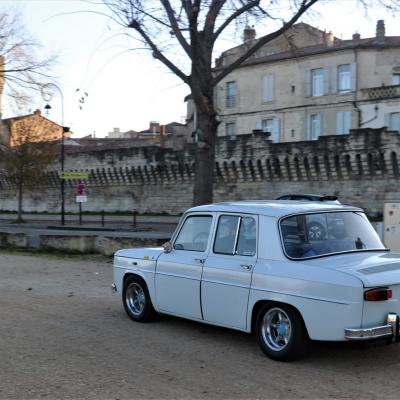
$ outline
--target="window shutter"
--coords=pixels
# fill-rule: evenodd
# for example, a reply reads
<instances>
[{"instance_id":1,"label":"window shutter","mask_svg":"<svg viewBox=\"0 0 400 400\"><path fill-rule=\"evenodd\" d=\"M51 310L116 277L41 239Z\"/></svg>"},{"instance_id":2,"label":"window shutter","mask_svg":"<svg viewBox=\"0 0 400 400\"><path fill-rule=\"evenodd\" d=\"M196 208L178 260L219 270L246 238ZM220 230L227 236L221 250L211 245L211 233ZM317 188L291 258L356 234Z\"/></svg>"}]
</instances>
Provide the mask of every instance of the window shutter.
<instances>
[{"instance_id":1,"label":"window shutter","mask_svg":"<svg viewBox=\"0 0 400 400\"><path fill-rule=\"evenodd\" d=\"M342 126L343 114L344 113L339 111L339 112L336 113L336 134L340 134L339 135L343 133Z\"/></svg>"},{"instance_id":2,"label":"window shutter","mask_svg":"<svg viewBox=\"0 0 400 400\"><path fill-rule=\"evenodd\" d=\"M305 73L305 78L304 82L305 88L305 97L310 97L311 95L311 70L306 70Z\"/></svg>"},{"instance_id":3,"label":"window shutter","mask_svg":"<svg viewBox=\"0 0 400 400\"><path fill-rule=\"evenodd\" d=\"M351 128L351 111L348 111L344 112L344 134L348 134Z\"/></svg>"},{"instance_id":4,"label":"window shutter","mask_svg":"<svg viewBox=\"0 0 400 400\"><path fill-rule=\"evenodd\" d=\"M350 83L351 91L356 91L357 83L356 63L352 63L350 67L350 77L351 81Z\"/></svg>"},{"instance_id":5,"label":"window shutter","mask_svg":"<svg viewBox=\"0 0 400 400\"><path fill-rule=\"evenodd\" d=\"M323 123L322 114L318 114L318 118L317 119L318 123L317 134L315 138L315 139L319 139L317 138L322 135L323 129Z\"/></svg>"},{"instance_id":6,"label":"window shutter","mask_svg":"<svg viewBox=\"0 0 400 400\"><path fill-rule=\"evenodd\" d=\"M385 113L384 118L384 126L388 128L390 131L390 113Z\"/></svg>"},{"instance_id":7,"label":"window shutter","mask_svg":"<svg viewBox=\"0 0 400 400\"><path fill-rule=\"evenodd\" d=\"M325 95L329 94L330 85L329 76L329 68L324 68L323 71L324 80L323 85L323 94Z\"/></svg>"},{"instance_id":8,"label":"window shutter","mask_svg":"<svg viewBox=\"0 0 400 400\"><path fill-rule=\"evenodd\" d=\"M269 102L274 100L274 76L270 74L271 75L265 75L263 78L263 101L265 102Z\"/></svg>"},{"instance_id":9,"label":"window shutter","mask_svg":"<svg viewBox=\"0 0 400 400\"><path fill-rule=\"evenodd\" d=\"M280 118L276 117L275 119L274 117L274 131L272 137L273 142L278 143L280 142Z\"/></svg>"},{"instance_id":10,"label":"window shutter","mask_svg":"<svg viewBox=\"0 0 400 400\"><path fill-rule=\"evenodd\" d=\"M331 69L331 93L335 94L338 90L338 81L337 66L333 66Z\"/></svg>"},{"instance_id":11,"label":"window shutter","mask_svg":"<svg viewBox=\"0 0 400 400\"><path fill-rule=\"evenodd\" d=\"M307 115L307 119L306 123L307 125L306 138L307 140L311 140L312 139L311 130L311 115L309 114Z\"/></svg>"}]
</instances>

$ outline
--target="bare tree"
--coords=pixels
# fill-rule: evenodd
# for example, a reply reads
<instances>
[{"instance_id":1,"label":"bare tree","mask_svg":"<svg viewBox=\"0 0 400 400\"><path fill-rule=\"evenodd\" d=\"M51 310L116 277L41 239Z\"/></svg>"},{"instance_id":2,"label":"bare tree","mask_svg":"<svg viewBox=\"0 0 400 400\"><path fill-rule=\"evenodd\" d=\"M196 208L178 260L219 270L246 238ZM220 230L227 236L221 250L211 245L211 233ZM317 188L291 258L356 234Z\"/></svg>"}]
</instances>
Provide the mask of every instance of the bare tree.
<instances>
[{"instance_id":1,"label":"bare tree","mask_svg":"<svg viewBox=\"0 0 400 400\"><path fill-rule=\"evenodd\" d=\"M125 27L130 28L135 35L152 53L153 57L161 62L190 87L192 97L197 113L197 126L196 135L198 140L194 189L194 205L212 202L213 194L213 172L215 161L215 143L219 121L213 95L215 86L225 77L266 44L281 35L294 24L316 3L324 0L164 0L155 1L143 0L103 0L112 12L112 18ZM236 24L240 26L259 19L281 19L282 27L250 43L245 51L229 64L212 69L213 54L218 40ZM399 8L398 0L359 0L360 4L365 7L374 2L395 10ZM285 21L272 13L284 5L290 5L291 16ZM186 59L186 61L169 51L179 48Z\"/></svg>"},{"instance_id":2,"label":"bare tree","mask_svg":"<svg viewBox=\"0 0 400 400\"><path fill-rule=\"evenodd\" d=\"M54 142L40 142L40 133L32 123L26 122L20 122L18 135L14 140L14 144L0 145L0 171L4 177L16 186L18 194L18 216L17 221L22 223L23 205L23 198L25 189L35 188L35 186L45 174L46 168L58 157L59 151L59 144Z\"/></svg>"},{"instance_id":3,"label":"bare tree","mask_svg":"<svg viewBox=\"0 0 400 400\"><path fill-rule=\"evenodd\" d=\"M53 54L46 57L39 56L42 50L40 44L32 38L32 35L27 32L21 21L21 17L17 14L2 12L0 15L0 91L15 102L12 103L19 106L27 104L30 100L35 91L40 91L43 84L51 80L48 71L57 58Z\"/></svg>"}]
</instances>

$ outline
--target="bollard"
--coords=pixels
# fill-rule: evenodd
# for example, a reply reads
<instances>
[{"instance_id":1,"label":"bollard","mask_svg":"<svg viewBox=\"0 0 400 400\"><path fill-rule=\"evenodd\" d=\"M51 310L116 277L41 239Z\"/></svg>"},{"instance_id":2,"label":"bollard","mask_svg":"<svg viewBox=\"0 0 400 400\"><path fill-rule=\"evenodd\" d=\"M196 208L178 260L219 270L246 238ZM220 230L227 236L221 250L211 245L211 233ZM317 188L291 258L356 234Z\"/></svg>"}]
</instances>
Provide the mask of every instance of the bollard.
<instances>
[{"instance_id":1,"label":"bollard","mask_svg":"<svg viewBox=\"0 0 400 400\"><path fill-rule=\"evenodd\" d=\"M136 221L138 213L137 209L133 209L133 227L136 228L137 221Z\"/></svg>"}]
</instances>

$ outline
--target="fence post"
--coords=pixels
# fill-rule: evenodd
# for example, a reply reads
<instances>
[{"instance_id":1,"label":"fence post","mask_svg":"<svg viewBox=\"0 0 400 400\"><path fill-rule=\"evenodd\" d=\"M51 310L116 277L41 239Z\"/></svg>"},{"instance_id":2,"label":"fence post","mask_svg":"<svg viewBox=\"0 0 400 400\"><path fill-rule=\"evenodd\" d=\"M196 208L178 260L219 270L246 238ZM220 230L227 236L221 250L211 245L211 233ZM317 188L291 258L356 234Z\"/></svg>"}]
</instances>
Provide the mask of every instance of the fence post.
<instances>
[{"instance_id":1,"label":"fence post","mask_svg":"<svg viewBox=\"0 0 400 400\"><path fill-rule=\"evenodd\" d=\"M136 228L137 222L137 216L138 212L137 209L133 209L133 227Z\"/></svg>"}]
</instances>

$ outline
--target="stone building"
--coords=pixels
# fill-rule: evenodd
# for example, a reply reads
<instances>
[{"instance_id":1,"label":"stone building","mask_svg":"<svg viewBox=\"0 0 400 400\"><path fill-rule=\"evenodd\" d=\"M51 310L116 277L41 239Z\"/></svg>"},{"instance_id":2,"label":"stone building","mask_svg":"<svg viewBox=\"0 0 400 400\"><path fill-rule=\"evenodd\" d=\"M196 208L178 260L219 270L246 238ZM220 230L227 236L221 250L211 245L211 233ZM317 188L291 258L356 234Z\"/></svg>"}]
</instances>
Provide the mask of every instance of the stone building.
<instances>
[{"instance_id":1,"label":"stone building","mask_svg":"<svg viewBox=\"0 0 400 400\"><path fill-rule=\"evenodd\" d=\"M384 21L377 22L376 37L363 39L356 33L350 40L343 40L304 23L296 24L284 34L263 47L240 67L235 70L219 83L215 90L215 98L221 120L218 135L234 138L238 135L252 133L255 129L271 133L270 139L274 142L286 142L317 139L320 135L347 134L351 129L388 127L392 131L400 131L400 36L386 37ZM216 62L216 70L230 63L244 52L248 46L256 41L254 28L246 27L243 44L224 52Z\"/></svg>"},{"instance_id":2,"label":"stone building","mask_svg":"<svg viewBox=\"0 0 400 400\"><path fill-rule=\"evenodd\" d=\"M113 131L108 133L106 140L113 143L118 147L118 142L122 139L132 139L140 146L145 144L152 145L156 145L174 147L182 147L187 141L187 133L188 131L186 125L176 122L172 122L164 125L154 121L150 121L149 128L140 131L130 130L126 132L122 132L119 128L114 128Z\"/></svg>"},{"instance_id":3,"label":"stone building","mask_svg":"<svg viewBox=\"0 0 400 400\"><path fill-rule=\"evenodd\" d=\"M0 132L0 142L11 146L15 146L27 141L33 142L52 141L60 140L64 131L61 126L41 115L40 110L36 110L31 114L16 117L8 118L2 120L2 128ZM68 137L72 134L69 132L64 134Z\"/></svg>"}]
</instances>

